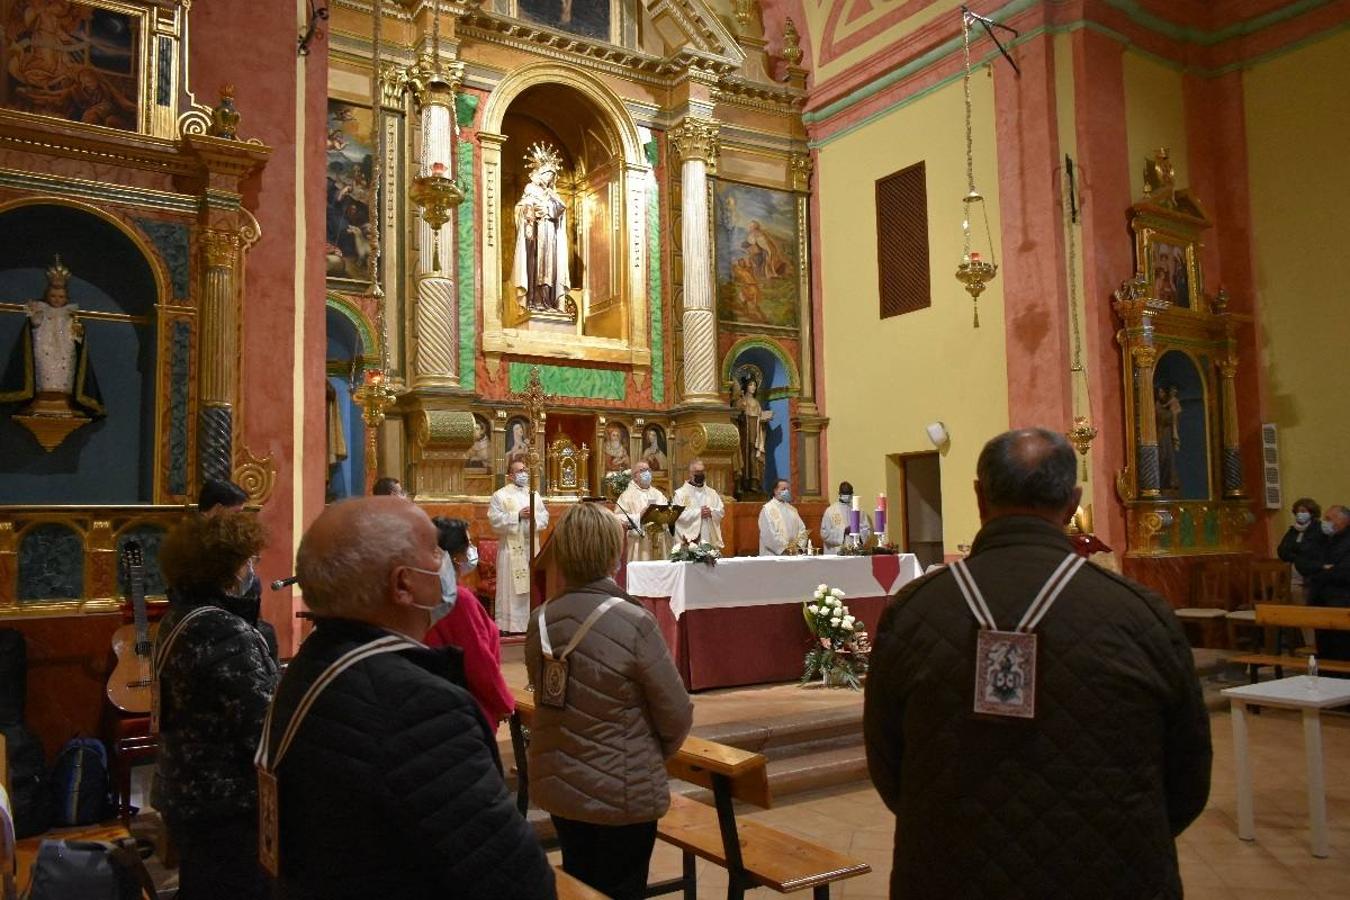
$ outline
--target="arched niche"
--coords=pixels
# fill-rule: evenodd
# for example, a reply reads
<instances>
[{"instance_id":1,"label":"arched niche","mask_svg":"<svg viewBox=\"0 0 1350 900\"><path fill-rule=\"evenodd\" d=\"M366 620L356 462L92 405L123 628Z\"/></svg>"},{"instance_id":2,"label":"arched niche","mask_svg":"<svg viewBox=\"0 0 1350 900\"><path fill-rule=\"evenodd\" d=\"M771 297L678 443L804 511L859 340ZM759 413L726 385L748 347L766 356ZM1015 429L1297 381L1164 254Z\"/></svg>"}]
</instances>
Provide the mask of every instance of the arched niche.
<instances>
[{"instance_id":1,"label":"arched niche","mask_svg":"<svg viewBox=\"0 0 1350 900\"><path fill-rule=\"evenodd\" d=\"M325 399L327 479L326 494L329 501L364 494L365 430L361 407L352 398L353 387L360 383L373 337L368 323L360 311L339 299L330 296L326 305L326 374Z\"/></svg>"},{"instance_id":2,"label":"arched niche","mask_svg":"<svg viewBox=\"0 0 1350 900\"><path fill-rule=\"evenodd\" d=\"M778 478L791 479L791 448L790 399L799 393L800 386L796 368L784 348L773 341L761 339L745 339L734 345L724 358L723 371L724 386L732 398L737 397L736 387L744 376L749 375L758 378L760 403L774 413L765 436L765 456L764 479L760 489L768 493Z\"/></svg>"},{"instance_id":3,"label":"arched niche","mask_svg":"<svg viewBox=\"0 0 1350 900\"><path fill-rule=\"evenodd\" d=\"M1210 462L1211 458L1208 387L1203 373L1207 367L1207 361L1198 361L1187 351L1172 349L1159 356L1153 379L1153 397L1159 452L1160 491L1162 497L1186 500L1209 500L1214 493Z\"/></svg>"},{"instance_id":4,"label":"arched niche","mask_svg":"<svg viewBox=\"0 0 1350 900\"><path fill-rule=\"evenodd\" d=\"M539 63L513 72L498 85L486 102L480 131L483 201L479 209L482 245L483 351L490 356L505 352L650 366L646 284L646 198L653 185L636 126L619 97L586 73L555 63ZM516 247L515 207L528 179L524 155L537 140L556 147L566 170L557 187L569 205L569 254L578 319L575 326L530 322L520 309L510 275Z\"/></svg>"},{"instance_id":5,"label":"arched niche","mask_svg":"<svg viewBox=\"0 0 1350 900\"><path fill-rule=\"evenodd\" d=\"M0 246L5 247L5 260L0 271L0 369L7 385L14 380L27 302L44 296L48 270L57 254L71 274L68 285L69 302L79 305L89 360L107 415L81 426L48 452L13 417L20 407L11 403L0 408L0 495L13 504L133 504L154 502L159 458L171 441L161 441L157 424L170 404L170 392L160 389L157 378L161 304L170 296L169 277L145 238L116 217L96 208L71 201L39 198L0 207ZM181 446L186 455L186 434Z\"/></svg>"}]
</instances>

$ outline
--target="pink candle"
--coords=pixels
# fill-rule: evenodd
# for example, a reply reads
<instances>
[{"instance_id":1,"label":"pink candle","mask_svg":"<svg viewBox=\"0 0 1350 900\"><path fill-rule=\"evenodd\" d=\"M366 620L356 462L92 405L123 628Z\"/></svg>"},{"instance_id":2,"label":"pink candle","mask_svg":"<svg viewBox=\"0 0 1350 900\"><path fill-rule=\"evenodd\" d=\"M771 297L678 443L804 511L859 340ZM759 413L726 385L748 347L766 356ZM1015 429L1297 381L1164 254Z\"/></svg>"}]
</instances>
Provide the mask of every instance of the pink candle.
<instances>
[{"instance_id":1,"label":"pink candle","mask_svg":"<svg viewBox=\"0 0 1350 900\"><path fill-rule=\"evenodd\" d=\"M980 253L977 251L972 251L970 254L970 261L973 263L979 262L981 257Z\"/></svg>"},{"instance_id":2,"label":"pink candle","mask_svg":"<svg viewBox=\"0 0 1350 900\"><path fill-rule=\"evenodd\" d=\"M875 510L875 527L879 542L885 543L887 519L886 500L884 493L878 496L877 506Z\"/></svg>"}]
</instances>

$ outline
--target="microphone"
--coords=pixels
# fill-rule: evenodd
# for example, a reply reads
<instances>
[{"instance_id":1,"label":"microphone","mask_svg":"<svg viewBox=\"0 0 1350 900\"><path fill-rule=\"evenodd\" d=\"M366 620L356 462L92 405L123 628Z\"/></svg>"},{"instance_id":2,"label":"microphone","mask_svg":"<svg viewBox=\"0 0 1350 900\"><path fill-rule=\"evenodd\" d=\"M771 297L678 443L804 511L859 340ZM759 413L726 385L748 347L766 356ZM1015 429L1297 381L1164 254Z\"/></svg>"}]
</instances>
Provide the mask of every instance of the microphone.
<instances>
[{"instance_id":1,"label":"microphone","mask_svg":"<svg viewBox=\"0 0 1350 900\"><path fill-rule=\"evenodd\" d=\"M271 589L274 591L279 591L294 584L298 583L298 576L293 575L286 578L276 580L271 583Z\"/></svg>"}]
</instances>

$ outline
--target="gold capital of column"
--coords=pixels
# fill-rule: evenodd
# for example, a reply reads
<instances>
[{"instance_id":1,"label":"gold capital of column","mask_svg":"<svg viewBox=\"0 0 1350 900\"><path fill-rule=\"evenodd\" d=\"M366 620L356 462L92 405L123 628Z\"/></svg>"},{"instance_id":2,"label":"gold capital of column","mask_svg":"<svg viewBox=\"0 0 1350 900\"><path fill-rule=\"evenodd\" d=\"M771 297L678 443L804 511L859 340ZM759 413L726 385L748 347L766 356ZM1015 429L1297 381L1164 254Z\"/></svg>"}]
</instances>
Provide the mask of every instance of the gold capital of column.
<instances>
[{"instance_id":1,"label":"gold capital of column","mask_svg":"<svg viewBox=\"0 0 1350 900\"><path fill-rule=\"evenodd\" d=\"M1149 346L1135 346L1131 351L1136 369L1140 371L1152 370L1156 364L1158 354L1156 348Z\"/></svg>"},{"instance_id":2,"label":"gold capital of column","mask_svg":"<svg viewBox=\"0 0 1350 900\"><path fill-rule=\"evenodd\" d=\"M809 191L810 179L814 167L810 154L798 153L791 153L788 159L788 170L793 191L804 192Z\"/></svg>"},{"instance_id":3,"label":"gold capital of column","mask_svg":"<svg viewBox=\"0 0 1350 900\"><path fill-rule=\"evenodd\" d=\"M701 160L710 165L715 165L719 149L719 124L712 120L688 117L669 132L669 139L673 150L683 160Z\"/></svg>"},{"instance_id":4,"label":"gold capital of column","mask_svg":"<svg viewBox=\"0 0 1350 900\"><path fill-rule=\"evenodd\" d=\"M239 234L231 231L213 230L207 230L203 235L202 241L208 267L214 268L227 267L233 267L237 260L241 244L241 238Z\"/></svg>"}]
</instances>

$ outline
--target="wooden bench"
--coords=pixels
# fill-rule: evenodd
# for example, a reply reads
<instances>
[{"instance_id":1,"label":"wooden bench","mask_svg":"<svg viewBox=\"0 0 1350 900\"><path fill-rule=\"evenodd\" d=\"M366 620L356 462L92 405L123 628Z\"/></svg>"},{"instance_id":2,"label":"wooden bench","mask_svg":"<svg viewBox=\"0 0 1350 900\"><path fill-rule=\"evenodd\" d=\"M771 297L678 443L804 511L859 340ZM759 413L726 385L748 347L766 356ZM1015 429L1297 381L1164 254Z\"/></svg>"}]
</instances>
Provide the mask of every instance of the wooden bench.
<instances>
[{"instance_id":1,"label":"wooden bench","mask_svg":"<svg viewBox=\"0 0 1350 900\"><path fill-rule=\"evenodd\" d=\"M1276 633L1274 652L1241 654L1233 657L1231 662L1249 667L1250 682L1257 683L1261 667L1273 666L1277 678L1282 677L1284 668L1307 670L1307 658L1283 653L1283 628L1297 629L1350 630L1350 608L1271 604L1256 604L1254 623L1260 627L1274 629ZM1350 673L1350 661L1324 660L1318 658L1319 672Z\"/></svg>"},{"instance_id":2,"label":"wooden bench","mask_svg":"<svg viewBox=\"0 0 1350 900\"><path fill-rule=\"evenodd\" d=\"M701 857L728 869L728 900L739 900L749 888L761 886L785 893L811 888L816 900L829 898L831 883L871 872L869 864L755 821L736 821L734 800L767 809L771 804L765 756L691 736L666 764L670 776L712 790L714 806L672 793L670 810L658 823L658 838L681 849L683 860L681 877L647 885L646 897L682 891L686 900L696 898L695 857ZM519 689L515 693L516 711L510 721L518 774L517 804L522 811L528 808L527 732L535 711L533 694Z\"/></svg>"}]
</instances>

